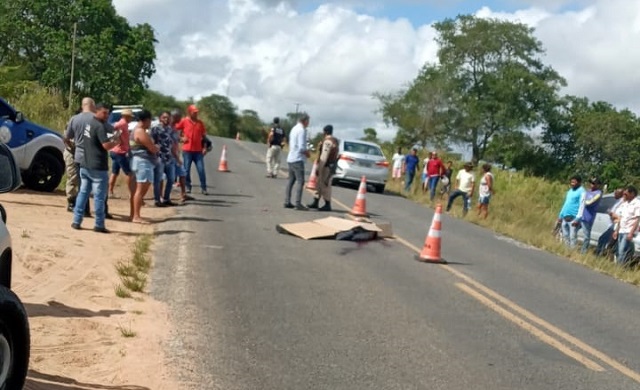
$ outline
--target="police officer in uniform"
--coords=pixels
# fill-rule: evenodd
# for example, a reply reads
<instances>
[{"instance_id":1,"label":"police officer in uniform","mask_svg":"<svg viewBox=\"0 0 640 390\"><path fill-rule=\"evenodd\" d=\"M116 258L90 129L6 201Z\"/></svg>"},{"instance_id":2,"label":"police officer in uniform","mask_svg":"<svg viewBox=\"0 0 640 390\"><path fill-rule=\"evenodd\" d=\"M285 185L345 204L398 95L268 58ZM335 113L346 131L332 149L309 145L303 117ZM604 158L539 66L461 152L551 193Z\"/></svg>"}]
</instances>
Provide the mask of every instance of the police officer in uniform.
<instances>
[{"instance_id":1,"label":"police officer in uniform","mask_svg":"<svg viewBox=\"0 0 640 390\"><path fill-rule=\"evenodd\" d=\"M319 146L319 155L317 161L317 187L313 202L307 207L317 209L320 211L331 211L331 183L332 177L335 173L337 167L338 153L338 140L333 135L333 125L326 125L323 130L325 137ZM323 206L319 208L319 203L321 196L325 202Z\"/></svg>"},{"instance_id":2,"label":"police officer in uniform","mask_svg":"<svg viewBox=\"0 0 640 390\"><path fill-rule=\"evenodd\" d=\"M270 130L267 142L268 148L266 159L267 163L267 173L266 177L272 178L276 178L280 163L280 156L285 138L284 130L280 126L278 117L273 118L273 124Z\"/></svg>"}]
</instances>

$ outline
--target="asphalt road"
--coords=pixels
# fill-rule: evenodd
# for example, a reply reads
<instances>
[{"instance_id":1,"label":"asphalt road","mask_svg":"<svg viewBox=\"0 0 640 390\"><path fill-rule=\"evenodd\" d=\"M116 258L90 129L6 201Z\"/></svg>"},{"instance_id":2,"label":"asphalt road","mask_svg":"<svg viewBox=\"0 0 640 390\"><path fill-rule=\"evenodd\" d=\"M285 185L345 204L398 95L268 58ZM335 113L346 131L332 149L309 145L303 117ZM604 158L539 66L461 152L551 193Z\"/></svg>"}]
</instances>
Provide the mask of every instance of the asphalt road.
<instances>
[{"instance_id":1,"label":"asphalt road","mask_svg":"<svg viewBox=\"0 0 640 390\"><path fill-rule=\"evenodd\" d=\"M278 223L307 221L327 214L283 209L285 178L265 179L265 146L216 138L214 152L206 157L210 196L195 195L198 200L178 209L178 215L159 226L152 294L170 305L175 328L168 351L185 384L197 389L640 389L640 291L636 288L553 255L523 245L466 222L443 216L443 255L450 265L418 263L413 256L420 250L433 215L431 210L395 196L367 193L367 208L375 220L391 221L397 239L359 244L329 240L304 240L276 232ZM334 215L341 216L340 203L350 209L355 199L355 189L334 187ZM228 149L229 173L216 172L223 143ZM312 195L304 193L305 204Z\"/></svg>"}]
</instances>

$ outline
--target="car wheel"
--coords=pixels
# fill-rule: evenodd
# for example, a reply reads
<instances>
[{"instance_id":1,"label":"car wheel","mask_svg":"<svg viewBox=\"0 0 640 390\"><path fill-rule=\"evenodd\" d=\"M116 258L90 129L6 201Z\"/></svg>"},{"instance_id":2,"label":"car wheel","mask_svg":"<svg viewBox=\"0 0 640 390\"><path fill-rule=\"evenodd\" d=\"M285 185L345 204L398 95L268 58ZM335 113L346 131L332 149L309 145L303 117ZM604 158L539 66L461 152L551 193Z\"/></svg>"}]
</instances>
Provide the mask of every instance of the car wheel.
<instances>
[{"instance_id":1,"label":"car wheel","mask_svg":"<svg viewBox=\"0 0 640 390\"><path fill-rule=\"evenodd\" d=\"M30 335L27 315L23 305L15 294L4 286L0 286L0 390L22 389L24 385L28 370L30 350Z\"/></svg>"},{"instance_id":2,"label":"car wheel","mask_svg":"<svg viewBox=\"0 0 640 390\"><path fill-rule=\"evenodd\" d=\"M376 193L382 193L380 194L384 193L385 187L385 185L375 185L375 187L374 188Z\"/></svg>"},{"instance_id":3,"label":"car wheel","mask_svg":"<svg viewBox=\"0 0 640 390\"><path fill-rule=\"evenodd\" d=\"M53 192L61 182L64 171L64 164L62 161L52 154L47 152L40 152L34 159L28 172L23 177L26 186L36 191L47 192Z\"/></svg>"}]
</instances>

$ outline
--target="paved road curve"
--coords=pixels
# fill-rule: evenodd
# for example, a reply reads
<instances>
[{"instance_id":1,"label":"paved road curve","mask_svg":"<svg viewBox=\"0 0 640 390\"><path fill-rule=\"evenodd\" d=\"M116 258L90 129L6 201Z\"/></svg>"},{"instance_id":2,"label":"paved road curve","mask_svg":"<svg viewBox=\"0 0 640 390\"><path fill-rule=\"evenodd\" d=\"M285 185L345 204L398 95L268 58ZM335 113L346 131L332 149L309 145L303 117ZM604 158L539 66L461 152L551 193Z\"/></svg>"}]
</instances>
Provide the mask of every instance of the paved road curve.
<instances>
[{"instance_id":1,"label":"paved road curve","mask_svg":"<svg viewBox=\"0 0 640 390\"><path fill-rule=\"evenodd\" d=\"M368 193L367 204L375 219L391 221L398 239L359 246L353 243L321 240L311 242L276 233L276 224L309 220L326 214L288 210L282 207L285 179L265 179L264 146L230 140L215 139L215 152L206 158L211 194L179 209L177 216L158 227L153 294L170 304L176 329L168 350L185 383L196 389L636 389L640 388L640 290L557 257L498 237L488 230L443 216L443 254L451 264L446 266L419 263L412 258L421 246L433 212L396 196ZM353 189L335 188L336 201L350 207L356 197ZM216 171L222 144L227 145L230 174Z\"/></svg>"}]
</instances>

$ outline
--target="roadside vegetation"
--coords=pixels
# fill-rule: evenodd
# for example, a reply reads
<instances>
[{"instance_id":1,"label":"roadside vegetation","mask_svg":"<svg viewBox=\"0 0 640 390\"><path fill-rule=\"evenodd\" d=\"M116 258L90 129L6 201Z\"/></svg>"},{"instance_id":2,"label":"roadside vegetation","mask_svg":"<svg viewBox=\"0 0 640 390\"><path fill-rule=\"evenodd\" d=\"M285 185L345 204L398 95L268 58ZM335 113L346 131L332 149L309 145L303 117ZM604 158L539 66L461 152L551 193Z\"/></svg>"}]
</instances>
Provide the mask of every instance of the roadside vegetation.
<instances>
[{"instance_id":1,"label":"roadside vegetation","mask_svg":"<svg viewBox=\"0 0 640 390\"><path fill-rule=\"evenodd\" d=\"M478 218L476 213L477 195L472 200L472 207L464 219L475 224L488 228L500 234L514 239L525 244L548 251L635 285L640 285L640 266L631 269L620 267L607 258L597 257L593 255L580 255L579 250L571 251L555 237L552 233L558 213L562 206L565 194L568 189L568 183L527 176L520 172L512 172L495 168L491 170L495 177L495 196L491 198L490 213L487 219ZM417 174L411 190L404 195L402 181L389 181L386 188L388 192L403 196L416 202L434 208L439 203L446 207L447 198L436 198L432 204L427 193L422 192L420 178ZM462 200L457 198L449 214L462 219ZM462 162L455 161L453 177L462 166ZM425 221L425 230L431 221ZM476 178L479 174L476 169ZM443 160L448 160L446 155ZM421 160L427 157L423 155Z\"/></svg>"},{"instance_id":2,"label":"roadside vegetation","mask_svg":"<svg viewBox=\"0 0 640 390\"><path fill-rule=\"evenodd\" d=\"M148 234L144 234L138 237L133 247L131 259L119 262L116 266L116 270L120 278L121 284L115 285L115 295L121 298L129 298L133 297L133 293L143 293L148 283L148 274L151 268L152 263L149 253L152 240L152 236Z\"/></svg>"},{"instance_id":3,"label":"roadside vegetation","mask_svg":"<svg viewBox=\"0 0 640 390\"><path fill-rule=\"evenodd\" d=\"M460 164L462 155L453 151L469 150L474 163L482 160L517 169L517 173L495 169L496 193L488 220L478 220L472 212L467 219L523 242L567 257L635 284L640 284L640 271L623 270L604 261L569 253L550 233L567 187L569 175L598 176L610 189L631 183L640 183L640 118L629 110L615 107L610 103L561 94L567 80L544 61L544 48L531 27L515 22L461 15L435 23L438 61L426 62L413 80L394 91L377 92L371 97L379 103L378 112L383 120L397 130L393 139L381 143L374 128L364 129L364 139L381 144L388 157L400 145L405 153L413 146L438 150ZM240 109L226 96L214 94L200 98L183 100L148 89L147 85L155 70L155 33L149 24L132 25L118 15L111 2L61 3L53 8L44 0L17 0L0 4L0 13L17 22L9 28L0 28L0 39L6 44L0 50L0 94L32 121L61 132L84 95L106 104L142 104L156 115L161 110L197 104L209 134L230 138L264 142L272 116L262 117L256 110ZM118 296L126 297L137 291L143 291L147 284L149 236L144 236L136 244L132 259L118 266L121 282L115 289ZM283 129L288 132L301 112L279 113ZM424 196L415 188L408 198L425 204ZM387 190L399 192L399 184L390 183ZM316 145L322 135L317 133L311 142ZM117 58L103 56L105 52L116 53ZM75 60L74 75L70 71L71 59Z\"/></svg>"}]
</instances>

